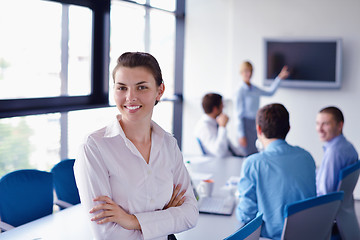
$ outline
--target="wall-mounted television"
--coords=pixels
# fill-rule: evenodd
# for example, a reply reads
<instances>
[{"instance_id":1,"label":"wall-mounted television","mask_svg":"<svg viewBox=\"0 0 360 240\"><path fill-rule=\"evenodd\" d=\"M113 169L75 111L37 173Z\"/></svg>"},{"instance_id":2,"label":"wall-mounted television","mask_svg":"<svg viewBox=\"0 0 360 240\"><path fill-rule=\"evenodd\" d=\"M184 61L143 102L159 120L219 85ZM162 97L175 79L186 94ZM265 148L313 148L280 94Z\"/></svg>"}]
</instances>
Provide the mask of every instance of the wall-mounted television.
<instances>
[{"instance_id":1,"label":"wall-mounted television","mask_svg":"<svg viewBox=\"0 0 360 240\"><path fill-rule=\"evenodd\" d=\"M264 59L265 72L264 85L270 85L274 79L279 73L284 65L288 65L290 72L290 76L281 82L281 86L285 87L306 88L341 88L341 68L342 42L340 38L324 39L299 39L277 38L264 38L264 50L265 54Z\"/></svg>"}]
</instances>

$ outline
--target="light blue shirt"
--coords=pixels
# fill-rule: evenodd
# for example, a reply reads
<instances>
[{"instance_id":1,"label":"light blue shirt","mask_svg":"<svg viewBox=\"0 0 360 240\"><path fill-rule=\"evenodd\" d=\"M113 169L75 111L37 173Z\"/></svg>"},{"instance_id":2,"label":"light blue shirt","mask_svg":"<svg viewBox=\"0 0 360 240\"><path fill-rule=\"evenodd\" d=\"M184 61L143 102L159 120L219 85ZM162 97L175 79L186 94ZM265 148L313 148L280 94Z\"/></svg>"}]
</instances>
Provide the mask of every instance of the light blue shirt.
<instances>
[{"instance_id":1,"label":"light blue shirt","mask_svg":"<svg viewBox=\"0 0 360 240\"><path fill-rule=\"evenodd\" d=\"M280 84L281 80L280 78L276 78L268 90L264 90L257 87L253 85L249 86L243 81L238 89L235 94L235 114L237 122L238 137L242 137L245 136L243 118L256 119L256 114L259 108L260 100L260 96L270 96L274 95Z\"/></svg>"},{"instance_id":2,"label":"light blue shirt","mask_svg":"<svg viewBox=\"0 0 360 240\"><path fill-rule=\"evenodd\" d=\"M239 193L239 203L236 210L237 219L242 223L246 224L256 216L257 212L263 212L263 223L261 232L261 236L273 239L280 239L284 222L284 207L288 204L311 197L316 196L315 164L311 154L301 148L289 145L285 140L278 139L268 145L265 151L251 155L244 162L241 173L241 178L238 185Z\"/></svg>"},{"instance_id":3,"label":"light blue shirt","mask_svg":"<svg viewBox=\"0 0 360 240\"><path fill-rule=\"evenodd\" d=\"M339 180L339 174L340 170L358 161L358 153L350 142L349 143L341 133L340 135L325 143L323 147L324 149L324 155L322 163L320 168L318 171L316 179L317 189L317 195L321 195L336 191L338 186Z\"/></svg>"}]
</instances>

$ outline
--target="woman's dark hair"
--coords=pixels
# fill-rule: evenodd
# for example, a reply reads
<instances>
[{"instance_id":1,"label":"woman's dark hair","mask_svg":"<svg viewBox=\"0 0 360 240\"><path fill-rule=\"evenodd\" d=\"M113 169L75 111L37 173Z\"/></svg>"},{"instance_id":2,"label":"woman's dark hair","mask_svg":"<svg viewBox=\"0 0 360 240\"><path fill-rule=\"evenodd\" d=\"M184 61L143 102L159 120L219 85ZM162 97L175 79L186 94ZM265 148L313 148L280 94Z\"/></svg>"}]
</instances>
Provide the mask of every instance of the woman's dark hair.
<instances>
[{"instance_id":1,"label":"woman's dark hair","mask_svg":"<svg viewBox=\"0 0 360 240\"><path fill-rule=\"evenodd\" d=\"M131 68L136 67L144 67L150 71L155 79L157 87L158 86L160 86L163 82L161 70L159 65L157 61L151 54L142 52L124 52L117 60L117 64L114 69L112 73L113 80L115 81L115 75L117 71L120 67L127 67Z\"/></svg>"},{"instance_id":2,"label":"woman's dark hair","mask_svg":"<svg viewBox=\"0 0 360 240\"><path fill-rule=\"evenodd\" d=\"M256 122L260 127L266 138L270 138L285 139L288 132L290 128L289 119L289 114L285 107L281 104L276 103L274 104L270 104L265 106L258 110L256 118Z\"/></svg>"},{"instance_id":3,"label":"woman's dark hair","mask_svg":"<svg viewBox=\"0 0 360 240\"><path fill-rule=\"evenodd\" d=\"M222 96L218 94L214 93L209 93L205 95L202 100L202 106L204 110L204 112L208 114L212 112L214 107L220 107L220 106L222 102Z\"/></svg>"}]
</instances>

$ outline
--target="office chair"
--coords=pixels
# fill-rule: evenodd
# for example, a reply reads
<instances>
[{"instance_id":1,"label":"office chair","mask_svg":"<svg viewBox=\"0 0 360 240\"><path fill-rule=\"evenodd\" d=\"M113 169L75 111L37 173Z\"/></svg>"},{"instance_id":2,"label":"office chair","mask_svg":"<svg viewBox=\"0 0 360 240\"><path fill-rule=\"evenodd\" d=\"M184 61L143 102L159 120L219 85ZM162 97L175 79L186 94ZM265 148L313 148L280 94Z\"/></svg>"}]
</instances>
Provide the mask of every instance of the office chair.
<instances>
[{"instance_id":1,"label":"office chair","mask_svg":"<svg viewBox=\"0 0 360 240\"><path fill-rule=\"evenodd\" d=\"M198 138L196 138L197 141L199 145L203 155L207 155L207 154L203 145L202 144L201 140Z\"/></svg>"},{"instance_id":2,"label":"office chair","mask_svg":"<svg viewBox=\"0 0 360 240\"><path fill-rule=\"evenodd\" d=\"M75 205L80 203L80 199L78 191L75 180L73 169L75 159L67 159L61 161L54 166L51 170L53 175L55 192L56 192L57 200L54 202L62 209Z\"/></svg>"},{"instance_id":3,"label":"office chair","mask_svg":"<svg viewBox=\"0 0 360 240\"><path fill-rule=\"evenodd\" d=\"M341 170L339 176L339 180L338 191L344 191L344 199L341 204L339 211L336 217L336 224L338 228L341 239L344 240L360 239L360 231L359 226L355 212L354 203L353 192L358 180L360 171L360 160L358 162L347 167Z\"/></svg>"},{"instance_id":4,"label":"office chair","mask_svg":"<svg viewBox=\"0 0 360 240\"><path fill-rule=\"evenodd\" d=\"M53 210L53 181L51 173L37 170L17 170L4 175L0 180L0 220L7 224L1 224L4 230L8 230L10 229L45 216L51 214Z\"/></svg>"},{"instance_id":5,"label":"office chair","mask_svg":"<svg viewBox=\"0 0 360 240\"><path fill-rule=\"evenodd\" d=\"M262 219L263 215L264 214L260 213L255 218L245 225L238 230L233 234L224 239L225 240L256 240L260 239L260 235L262 223L263 222Z\"/></svg>"},{"instance_id":6,"label":"office chair","mask_svg":"<svg viewBox=\"0 0 360 240\"><path fill-rule=\"evenodd\" d=\"M288 239L295 240L313 239L320 240L330 239L332 227L337 213L344 195L344 192L335 192L324 195L307 199L290 204L285 207L285 220L281 239L284 240Z\"/></svg>"}]
</instances>

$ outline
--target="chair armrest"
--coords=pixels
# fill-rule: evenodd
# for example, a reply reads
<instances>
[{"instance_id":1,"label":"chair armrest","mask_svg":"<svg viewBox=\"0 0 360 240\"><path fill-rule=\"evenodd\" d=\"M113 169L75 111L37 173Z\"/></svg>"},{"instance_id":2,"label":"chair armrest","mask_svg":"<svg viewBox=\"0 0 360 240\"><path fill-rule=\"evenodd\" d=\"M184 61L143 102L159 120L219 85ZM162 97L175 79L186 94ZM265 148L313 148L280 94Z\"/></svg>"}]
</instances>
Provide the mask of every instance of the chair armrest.
<instances>
[{"instance_id":1,"label":"chair armrest","mask_svg":"<svg viewBox=\"0 0 360 240\"><path fill-rule=\"evenodd\" d=\"M7 231L12 229L14 228L16 228L11 225L4 222L0 221L0 230L4 230Z\"/></svg>"},{"instance_id":2,"label":"chair armrest","mask_svg":"<svg viewBox=\"0 0 360 240\"><path fill-rule=\"evenodd\" d=\"M60 207L63 208L67 208L72 206L74 205L67 202L57 199L54 203Z\"/></svg>"}]
</instances>

